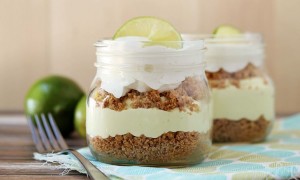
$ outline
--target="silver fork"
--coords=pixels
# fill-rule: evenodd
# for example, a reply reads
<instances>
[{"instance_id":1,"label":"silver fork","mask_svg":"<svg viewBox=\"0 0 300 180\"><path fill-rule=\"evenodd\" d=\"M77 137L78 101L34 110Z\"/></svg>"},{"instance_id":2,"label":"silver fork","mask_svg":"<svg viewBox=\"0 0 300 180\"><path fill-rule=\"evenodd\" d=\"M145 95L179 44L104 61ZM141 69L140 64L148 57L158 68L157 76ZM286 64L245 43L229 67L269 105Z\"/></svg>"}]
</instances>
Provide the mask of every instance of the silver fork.
<instances>
[{"instance_id":1,"label":"silver fork","mask_svg":"<svg viewBox=\"0 0 300 180\"><path fill-rule=\"evenodd\" d=\"M39 116L35 114L34 118L28 117L30 116L27 117L28 123L29 126L31 131L33 140L35 144L36 148L39 153L46 153L59 152L64 154L69 153L76 157L81 164L86 170L90 179L96 180L109 179L108 177L97 168L89 161L74 149L70 149L66 143L59 130L52 116L49 112L48 116L49 124L46 117L44 114L41 114L41 121ZM35 119L36 123L37 127L36 128L33 122ZM46 129L46 134L45 132Z\"/></svg>"}]
</instances>

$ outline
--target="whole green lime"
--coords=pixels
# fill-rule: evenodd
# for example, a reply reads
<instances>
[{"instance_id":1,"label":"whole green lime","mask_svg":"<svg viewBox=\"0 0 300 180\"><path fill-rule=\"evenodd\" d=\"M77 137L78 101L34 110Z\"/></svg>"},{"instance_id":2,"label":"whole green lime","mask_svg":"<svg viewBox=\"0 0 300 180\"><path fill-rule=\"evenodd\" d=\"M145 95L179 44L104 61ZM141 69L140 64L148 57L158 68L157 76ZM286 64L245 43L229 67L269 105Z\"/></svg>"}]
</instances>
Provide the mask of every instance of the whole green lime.
<instances>
[{"instance_id":1,"label":"whole green lime","mask_svg":"<svg viewBox=\"0 0 300 180\"><path fill-rule=\"evenodd\" d=\"M61 132L63 136L69 135L74 129L74 125L73 121L74 117L74 111L78 101L79 101L84 94L81 88L72 80L68 78L60 76L56 76L52 75L41 79L34 83L29 90L25 98L25 111L26 115L32 116L36 114L46 113L52 113L57 125Z\"/></svg>"},{"instance_id":2,"label":"whole green lime","mask_svg":"<svg viewBox=\"0 0 300 180\"><path fill-rule=\"evenodd\" d=\"M75 116L74 122L75 128L75 129L79 134L80 136L85 138L86 136L86 96L83 96L79 102L78 103L76 107L74 116Z\"/></svg>"}]
</instances>

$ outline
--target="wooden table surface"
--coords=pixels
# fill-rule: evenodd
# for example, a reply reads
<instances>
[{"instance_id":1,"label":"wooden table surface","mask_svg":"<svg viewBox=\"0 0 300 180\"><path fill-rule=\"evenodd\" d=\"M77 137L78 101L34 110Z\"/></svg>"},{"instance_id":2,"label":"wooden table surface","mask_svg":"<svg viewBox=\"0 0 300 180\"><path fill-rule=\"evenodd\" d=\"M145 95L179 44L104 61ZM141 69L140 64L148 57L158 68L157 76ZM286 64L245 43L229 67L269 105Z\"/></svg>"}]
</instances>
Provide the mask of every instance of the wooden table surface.
<instances>
[{"instance_id":1,"label":"wooden table surface","mask_svg":"<svg viewBox=\"0 0 300 180\"><path fill-rule=\"evenodd\" d=\"M44 164L44 162L40 161L33 160L33 152L35 152L35 149L30 132L27 126L25 116L21 115L0 115L0 179L29 179L31 180L38 179L88 179L85 175L77 173L79 172L71 171L68 175L62 176L61 174L64 170L54 170L53 167ZM67 139L67 144L73 148L77 148L85 146L85 140L77 137L73 134L72 138Z\"/></svg>"}]
</instances>

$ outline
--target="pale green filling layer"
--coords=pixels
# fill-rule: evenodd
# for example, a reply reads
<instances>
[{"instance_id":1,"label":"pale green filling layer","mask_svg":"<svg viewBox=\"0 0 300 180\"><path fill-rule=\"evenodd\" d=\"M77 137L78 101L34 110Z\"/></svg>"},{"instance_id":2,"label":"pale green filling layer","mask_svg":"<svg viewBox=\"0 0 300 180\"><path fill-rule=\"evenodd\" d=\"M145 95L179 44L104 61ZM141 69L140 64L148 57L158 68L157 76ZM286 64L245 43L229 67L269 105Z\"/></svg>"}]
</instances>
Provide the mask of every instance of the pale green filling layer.
<instances>
[{"instance_id":1,"label":"pale green filling layer","mask_svg":"<svg viewBox=\"0 0 300 180\"><path fill-rule=\"evenodd\" d=\"M251 79L240 80L240 88L230 85L225 88L212 88L213 104L213 119L225 118L229 120L239 120L243 118L250 120L257 120L261 115L267 120L273 120L275 115L274 106L274 88L272 84L268 83L266 84L262 78L249 78Z\"/></svg>"},{"instance_id":2,"label":"pale green filling layer","mask_svg":"<svg viewBox=\"0 0 300 180\"><path fill-rule=\"evenodd\" d=\"M208 105L204 105L199 107L202 109L198 112L183 112L176 109L169 112L157 109L156 108L146 109L141 108L137 109L129 109L120 111L116 111L106 108L102 109L98 108L87 108L87 121L86 125L87 129L87 133L91 136L101 136L102 138L106 138L109 136L122 135L128 133L130 133L136 136L144 135L148 137L154 138L158 137L164 133L171 131L172 132L181 131L190 132L195 131L205 133L209 131L211 127L211 119L209 113Z\"/></svg>"}]
</instances>

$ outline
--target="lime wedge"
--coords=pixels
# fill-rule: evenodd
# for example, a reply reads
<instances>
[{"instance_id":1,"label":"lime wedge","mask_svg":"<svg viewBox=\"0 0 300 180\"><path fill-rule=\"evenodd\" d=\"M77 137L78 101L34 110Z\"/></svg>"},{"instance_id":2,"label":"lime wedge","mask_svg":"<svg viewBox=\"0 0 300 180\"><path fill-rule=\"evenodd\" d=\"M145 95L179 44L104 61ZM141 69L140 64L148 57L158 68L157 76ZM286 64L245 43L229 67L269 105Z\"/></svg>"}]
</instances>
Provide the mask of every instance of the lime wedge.
<instances>
[{"instance_id":1,"label":"lime wedge","mask_svg":"<svg viewBox=\"0 0 300 180\"><path fill-rule=\"evenodd\" d=\"M172 48L179 48L182 46L181 42L177 42L182 40L181 36L171 24L164 20L154 17L146 17L142 16L144 17L137 17L129 20L122 25L117 31L113 37L113 39L117 39L121 37L132 36L136 36L143 37L147 38L150 42L145 45L161 45Z\"/></svg>"},{"instance_id":2,"label":"lime wedge","mask_svg":"<svg viewBox=\"0 0 300 180\"><path fill-rule=\"evenodd\" d=\"M218 27L213 31L213 34L216 36L221 36L236 35L241 34L241 31L238 29L230 25L222 25Z\"/></svg>"}]
</instances>

